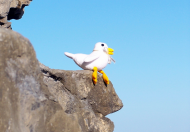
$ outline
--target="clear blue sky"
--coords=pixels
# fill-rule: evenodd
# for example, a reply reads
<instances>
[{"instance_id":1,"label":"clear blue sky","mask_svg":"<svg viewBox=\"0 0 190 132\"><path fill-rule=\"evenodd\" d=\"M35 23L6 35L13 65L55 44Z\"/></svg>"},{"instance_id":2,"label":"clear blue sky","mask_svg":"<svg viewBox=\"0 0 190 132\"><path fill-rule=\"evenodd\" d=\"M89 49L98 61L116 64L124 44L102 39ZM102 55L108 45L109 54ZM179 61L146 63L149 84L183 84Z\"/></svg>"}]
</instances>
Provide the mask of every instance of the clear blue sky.
<instances>
[{"instance_id":1,"label":"clear blue sky","mask_svg":"<svg viewBox=\"0 0 190 132\"><path fill-rule=\"evenodd\" d=\"M73 1L65 0L55 1L49 0L43 1L37 0L33 0L29 7L25 7L25 13L22 19L18 21L11 20L13 29L28 38L32 43L36 51L38 60L50 68L68 70L81 70L71 59L64 56L64 52L79 53L84 53L89 54L93 50L95 42L104 42L116 51L113 57L116 61L116 64L112 64L108 66L104 70L112 82L118 95L123 102L124 106L121 110L108 116L115 124L115 132L190 132L190 1L188 0L112 0L83 0Z\"/></svg>"}]
</instances>

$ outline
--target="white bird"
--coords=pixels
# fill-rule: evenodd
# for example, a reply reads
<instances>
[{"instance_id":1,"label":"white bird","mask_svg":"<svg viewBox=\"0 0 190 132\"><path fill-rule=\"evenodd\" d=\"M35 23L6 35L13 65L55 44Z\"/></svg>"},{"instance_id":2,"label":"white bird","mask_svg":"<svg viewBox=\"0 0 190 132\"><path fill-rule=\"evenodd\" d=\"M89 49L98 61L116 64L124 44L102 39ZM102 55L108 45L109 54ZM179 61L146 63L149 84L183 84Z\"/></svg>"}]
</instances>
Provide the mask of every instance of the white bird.
<instances>
[{"instance_id":1,"label":"white bird","mask_svg":"<svg viewBox=\"0 0 190 132\"><path fill-rule=\"evenodd\" d=\"M94 71L92 77L94 84L98 83L97 82L97 71L98 71L103 74L103 78L106 84L109 84L109 80L107 76L102 70L103 69L107 66L108 62L110 65L111 61L115 62L115 60L109 55L113 55L114 50L108 47L106 43L99 42L97 43L96 43L92 53L88 55L86 54L74 54L66 52L65 53L66 56L74 60L75 63L80 67L85 70L92 70Z\"/></svg>"}]
</instances>

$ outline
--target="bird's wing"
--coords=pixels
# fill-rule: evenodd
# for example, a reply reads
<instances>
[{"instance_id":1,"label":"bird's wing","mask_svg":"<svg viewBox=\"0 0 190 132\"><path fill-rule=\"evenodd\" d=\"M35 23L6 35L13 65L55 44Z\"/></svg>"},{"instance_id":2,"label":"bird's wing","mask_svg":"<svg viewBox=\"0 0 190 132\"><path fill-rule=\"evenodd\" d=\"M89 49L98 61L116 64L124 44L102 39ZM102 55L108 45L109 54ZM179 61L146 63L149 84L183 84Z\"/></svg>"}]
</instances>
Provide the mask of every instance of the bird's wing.
<instances>
[{"instance_id":1,"label":"bird's wing","mask_svg":"<svg viewBox=\"0 0 190 132\"><path fill-rule=\"evenodd\" d=\"M87 56L84 60L84 62L90 62L95 60L99 58L101 54L97 52L92 52L91 54Z\"/></svg>"}]
</instances>

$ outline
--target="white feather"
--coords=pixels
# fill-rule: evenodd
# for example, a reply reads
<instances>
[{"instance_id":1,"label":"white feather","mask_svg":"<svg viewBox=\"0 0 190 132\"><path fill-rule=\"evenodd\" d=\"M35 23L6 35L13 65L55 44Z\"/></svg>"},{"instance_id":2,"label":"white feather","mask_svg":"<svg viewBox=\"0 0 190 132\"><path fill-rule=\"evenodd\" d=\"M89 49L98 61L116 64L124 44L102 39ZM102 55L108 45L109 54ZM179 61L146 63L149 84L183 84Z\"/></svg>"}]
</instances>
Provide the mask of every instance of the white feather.
<instances>
[{"instance_id":1,"label":"white feather","mask_svg":"<svg viewBox=\"0 0 190 132\"><path fill-rule=\"evenodd\" d=\"M97 52L99 51L93 51L92 53L85 58L84 62L91 62L99 58L100 57L100 53Z\"/></svg>"}]
</instances>

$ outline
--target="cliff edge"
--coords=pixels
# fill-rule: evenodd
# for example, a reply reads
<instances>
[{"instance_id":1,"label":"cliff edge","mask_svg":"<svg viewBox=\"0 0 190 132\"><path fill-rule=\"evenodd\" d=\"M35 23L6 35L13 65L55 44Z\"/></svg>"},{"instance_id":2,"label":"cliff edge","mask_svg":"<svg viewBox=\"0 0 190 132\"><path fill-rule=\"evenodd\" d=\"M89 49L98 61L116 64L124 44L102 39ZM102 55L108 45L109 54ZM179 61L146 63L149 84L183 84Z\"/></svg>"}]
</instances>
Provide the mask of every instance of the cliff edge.
<instances>
[{"instance_id":1,"label":"cliff edge","mask_svg":"<svg viewBox=\"0 0 190 132\"><path fill-rule=\"evenodd\" d=\"M120 110L123 106L122 102L117 95L111 82L108 86L105 85L102 78L98 77L98 81L97 85L93 85L92 78L92 71L85 70L77 71L71 71L51 69L38 62L34 49L29 40L18 33L4 28L0 28L0 131L3 132L113 132L114 128L113 122L104 116L117 111Z\"/></svg>"}]
</instances>

